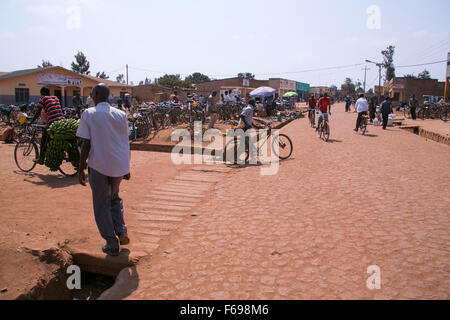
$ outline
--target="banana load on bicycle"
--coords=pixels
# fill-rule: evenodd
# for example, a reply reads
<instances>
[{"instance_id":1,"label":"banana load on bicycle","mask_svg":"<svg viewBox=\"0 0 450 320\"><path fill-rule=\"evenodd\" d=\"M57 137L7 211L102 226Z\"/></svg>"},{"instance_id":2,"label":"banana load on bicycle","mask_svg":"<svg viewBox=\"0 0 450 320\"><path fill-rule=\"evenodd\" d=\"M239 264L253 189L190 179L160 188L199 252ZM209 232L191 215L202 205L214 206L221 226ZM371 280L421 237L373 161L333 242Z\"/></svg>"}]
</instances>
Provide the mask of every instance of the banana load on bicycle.
<instances>
[{"instance_id":1,"label":"banana load on bicycle","mask_svg":"<svg viewBox=\"0 0 450 320\"><path fill-rule=\"evenodd\" d=\"M79 161L78 142L76 136L76 132L79 124L79 120L71 119L65 119L59 100L56 96L50 96L50 90L46 87L41 88L41 98L38 104L39 111L35 114L30 124L32 124L40 117L47 126L47 130L43 130L40 147L39 158L34 160L38 164L44 164L52 171L58 171L65 157L65 153L67 153L72 164L76 169Z\"/></svg>"}]
</instances>

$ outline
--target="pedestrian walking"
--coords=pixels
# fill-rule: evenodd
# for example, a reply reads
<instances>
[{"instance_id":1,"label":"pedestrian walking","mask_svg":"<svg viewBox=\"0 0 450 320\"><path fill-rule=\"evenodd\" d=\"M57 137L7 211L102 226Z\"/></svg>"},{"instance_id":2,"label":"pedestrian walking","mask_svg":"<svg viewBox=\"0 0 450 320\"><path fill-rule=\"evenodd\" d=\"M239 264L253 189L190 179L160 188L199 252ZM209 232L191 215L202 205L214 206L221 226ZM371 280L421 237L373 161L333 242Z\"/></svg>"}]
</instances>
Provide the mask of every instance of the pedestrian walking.
<instances>
[{"instance_id":1,"label":"pedestrian walking","mask_svg":"<svg viewBox=\"0 0 450 320\"><path fill-rule=\"evenodd\" d=\"M416 110L419 104L418 105L418 101L415 97L415 95L413 95L409 103L412 120L416 120L417 119L416 114Z\"/></svg>"},{"instance_id":2,"label":"pedestrian walking","mask_svg":"<svg viewBox=\"0 0 450 320\"><path fill-rule=\"evenodd\" d=\"M375 97L372 97L370 100L369 107L369 111L370 123L372 123L376 116L376 104Z\"/></svg>"},{"instance_id":3,"label":"pedestrian walking","mask_svg":"<svg viewBox=\"0 0 450 320\"><path fill-rule=\"evenodd\" d=\"M207 101L207 114L209 114L210 118L209 129L214 128L215 123L217 120L217 108L215 100L217 93L215 90L208 98Z\"/></svg>"},{"instance_id":4,"label":"pedestrian walking","mask_svg":"<svg viewBox=\"0 0 450 320\"><path fill-rule=\"evenodd\" d=\"M384 102L381 105L381 109L380 111L382 115L383 121L383 130L386 130L387 124L388 124L389 116L392 112L392 108L390 98L388 97L386 97Z\"/></svg>"},{"instance_id":5,"label":"pedestrian walking","mask_svg":"<svg viewBox=\"0 0 450 320\"><path fill-rule=\"evenodd\" d=\"M115 256L119 254L120 245L127 245L130 241L127 234L127 228L124 221L123 201L119 196L119 185L123 179L130 180L130 161L129 130L127 117L124 112L112 107L107 101L110 93L109 87L105 84L98 84L92 90L91 94L96 106L85 111L82 115L76 137L83 139L78 175L80 184L86 186L85 168L88 167L89 184L92 190L93 207L96 224L101 235L107 243L101 248L104 253Z\"/></svg>"}]
</instances>

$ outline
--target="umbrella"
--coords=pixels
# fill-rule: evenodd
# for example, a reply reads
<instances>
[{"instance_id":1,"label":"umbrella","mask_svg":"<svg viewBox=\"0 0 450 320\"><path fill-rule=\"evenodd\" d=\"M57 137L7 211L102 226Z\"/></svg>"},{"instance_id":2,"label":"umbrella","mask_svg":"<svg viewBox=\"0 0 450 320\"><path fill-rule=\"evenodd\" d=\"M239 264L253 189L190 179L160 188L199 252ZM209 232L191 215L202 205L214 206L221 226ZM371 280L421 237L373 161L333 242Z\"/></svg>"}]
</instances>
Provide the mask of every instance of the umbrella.
<instances>
[{"instance_id":1,"label":"umbrella","mask_svg":"<svg viewBox=\"0 0 450 320\"><path fill-rule=\"evenodd\" d=\"M249 93L250 96L254 98L260 98L273 96L275 94L276 90L270 87L260 87L256 89Z\"/></svg>"},{"instance_id":2,"label":"umbrella","mask_svg":"<svg viewBox=\"0 0 450 320\"><path fill-rule=\"evenodd\" d=\"M284 96L283 94L283 98L285 98L298 97L298 94L294 92L290 92L286 93Z\"/></svg>"}]
</instances>

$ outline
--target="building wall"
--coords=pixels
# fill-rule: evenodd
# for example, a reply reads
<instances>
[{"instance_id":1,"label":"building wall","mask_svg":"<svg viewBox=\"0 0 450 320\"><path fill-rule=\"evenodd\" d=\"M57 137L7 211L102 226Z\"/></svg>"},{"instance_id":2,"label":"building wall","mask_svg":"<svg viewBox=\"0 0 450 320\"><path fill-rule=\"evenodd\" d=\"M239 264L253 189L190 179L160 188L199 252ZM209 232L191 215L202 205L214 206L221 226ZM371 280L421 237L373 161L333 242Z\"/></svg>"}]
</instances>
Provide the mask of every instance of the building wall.
<instances>
[{"instance_id":1,"label":"building wall","mask_svg":"<svg viewBox=\"0 0 450 320\"><path fill-rule=\"evenodd\" d=\"M44 85L38 83L38 75L42 73L46 73L61 74L79 78L82 80L82 88L73 86L64 87L64 92L61 86L45 84L50 90L52 95L55 95L55 90L61 90L61 95L66 97L61 103L68 107L72 106L73 91L80 91L81 96L86 100L94 86L101 82L81 76L62 68L57 68L55 69L45 70L21 76L0 80L0 104L12 104L25 103L23 102L16 102L15 97L15 88L22 88L29 89L29 101L25 102L37 102L40 98L40 90ZM131 87L110 86L111 93L116 97L120 96L121 92L131 93Z\"/></svg>"},{"instance_id":2,"label":"building wall","mask_svg":"<svg viewBox=\"0 0 450 320\"><path fill-rule=\"evenodd\" d=\"M444 96L445 88L445 83L439 81L435 79L425 79L403 78L393 78L389 84L389 93L390 97L394 97L397 92L400 101L404 101L407 102L414 94L418 100L421 100L424 95L440 96Z\"/></svg>"},{"instance_id":3,"label":"building wall","mask_svg":"<svg viewBox=\"0 0 450 320\"><path fill-rule=\"evenodd\" d=\"M262 86L268 86L270 83L266 80L256 80L237 78L226 79L213 81L202 83L196 85L196 94L199 95L208 96L214 91L218 92L219 98L221 91L232 89L234 90L237 89L241 92L242 97L247 97L250 92L255 89ZM248 84L248 86L245 85Z\"/></svg>"}]
</instances>

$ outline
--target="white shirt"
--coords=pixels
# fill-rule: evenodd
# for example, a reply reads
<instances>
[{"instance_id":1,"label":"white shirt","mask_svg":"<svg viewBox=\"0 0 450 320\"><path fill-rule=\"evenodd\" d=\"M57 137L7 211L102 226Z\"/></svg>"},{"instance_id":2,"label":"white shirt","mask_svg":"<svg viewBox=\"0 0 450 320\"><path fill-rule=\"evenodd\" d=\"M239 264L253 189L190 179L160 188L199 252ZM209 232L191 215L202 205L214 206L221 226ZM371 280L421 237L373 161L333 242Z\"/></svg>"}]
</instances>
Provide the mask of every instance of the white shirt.
<instances>
[{"instance_id":1,"label":"white shirt","mask_svg":"<svg viewBox=\"0 0 450 320\"><path fill-rule=\"evenodd\" d=\"M360 98L356 101L356 105L355 106L358 113L368 111L369 107L367 100L364 98Z\"/></svg>"},{"instance_id":2,"label":"white shirt","mask_svg":"<svg viewBox=\"0 0 450 320\"><path fill-rule=\"evenodd\" d=\"M88 166L93 169L106 176L115 178L122 177L130 172L130 158L129 129L127 117L124 112L112 107L108 103L104 102L99 104L94 108L87 109L83 112L77 132L77 137L90 140L91 148L88 159Z\"/></svg>"},{"instance_id":3,"label":"white shirt","mask_svg":"<svg viewBox=\"0 0 450 320\"><path fill-rule=\"evenodd\" d=\"M249 104L249 105L242 110L241 115L242 117L243 115L246 123L243 123L242 118L240 120L239 125L252 126L253 124L253 114L254 110L253 106Z\"/></svg>"}]
</instances>

